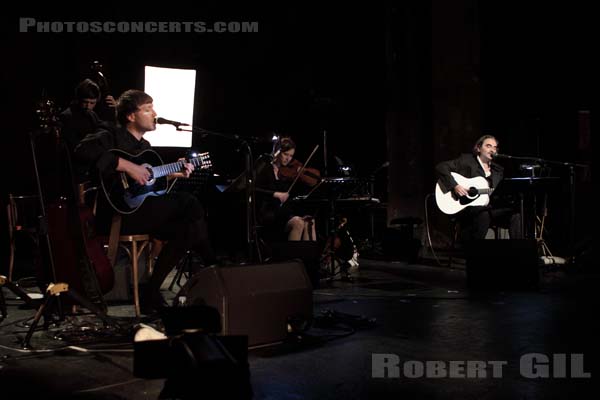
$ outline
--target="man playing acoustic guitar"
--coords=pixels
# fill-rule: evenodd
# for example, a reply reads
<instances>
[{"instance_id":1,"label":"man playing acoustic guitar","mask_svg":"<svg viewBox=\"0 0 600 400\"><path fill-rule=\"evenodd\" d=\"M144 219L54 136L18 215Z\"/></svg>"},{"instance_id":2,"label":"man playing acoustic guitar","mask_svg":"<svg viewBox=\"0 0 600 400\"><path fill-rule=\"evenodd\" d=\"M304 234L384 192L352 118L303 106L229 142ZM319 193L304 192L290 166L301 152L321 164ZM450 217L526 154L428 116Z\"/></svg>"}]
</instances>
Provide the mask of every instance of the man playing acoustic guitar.
<instances>
[{"instance_id":1,"label":"man playing acoustic guitar","mask_svg":"<svg viewBox=\"0 0 600 400\"><path fill-rule=\"evenodd\" d=\"M159 239L168 241L160 253L148 286L140 286L142 311L147 314L163 306L164 302L159 289L169 273L188 250L195 250L201 257L206 266L216 264L216 258L209 240L204 210L196 197L185 192L171 193L153 189L148 193L143 192L145 187L151 187L150 183L158 179L159 174L188 178L195 167L192 163L185 161L155 168L149 168L135 163L136 157L126 157L126 155L139 155L150 152L150 143L142 137L146 132L155 130L157 114L154 110L152 97L140 90L128 90L121 95L117 102L117 118L119 126L113 131L101 130L85 137L75 149L76 159L94 168L101 178L105 196L100 196L97 214L98 224L110 223L113 208L123 212L121 234L140 233L150 234ZM115 177L114 181L121 183L127 189L137 187L142 199L140 204L129 210L116 206L105 183Z\"/></svg>"},{"instance_id":2,"label":"man playing acoustic guitar","mask_svg":"<svg viewBox=\"0 0 600 400\"><path fill-rule=\"evenodd\" d=\"M461 229L459 240L462 246L475 239L484 239L491 225L508 226L510 238L515 239L522 238L520 215L513 208L495 208L488 205L490 192L503 180L503 167L492 161L497 152L498 142L494 136L484 135L477 140L470 154L463 154L455 159L439 163L435 168L439 179L436 200L441 210L449 214L458 212L457 216Z\"/></svg>"}]
</instances>

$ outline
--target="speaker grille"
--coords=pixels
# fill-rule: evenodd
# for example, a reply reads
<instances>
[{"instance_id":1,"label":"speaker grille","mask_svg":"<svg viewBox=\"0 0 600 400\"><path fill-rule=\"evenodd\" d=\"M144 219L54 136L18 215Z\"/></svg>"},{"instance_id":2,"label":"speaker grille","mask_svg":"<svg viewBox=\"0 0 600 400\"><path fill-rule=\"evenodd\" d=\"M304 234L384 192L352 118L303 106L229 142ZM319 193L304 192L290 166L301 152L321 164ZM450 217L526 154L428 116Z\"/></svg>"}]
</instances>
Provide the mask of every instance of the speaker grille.
<instances>
[{"instance_id":1,"label":"speaker grille","mask_svg":"<svg viewBox=\"0 0 600 400\"><path fill-rule=\"evenodd\" d=\"M218 309L222 320L223 334L234 335L247 335L250 346L282 341L287 336L287 323L290 318L312 319L312 289L302 261L269 264L237 266L205 269L196 274L183 288L188 303L193 304L202 300L207 304Z\"/></svg>"}]
</instances>

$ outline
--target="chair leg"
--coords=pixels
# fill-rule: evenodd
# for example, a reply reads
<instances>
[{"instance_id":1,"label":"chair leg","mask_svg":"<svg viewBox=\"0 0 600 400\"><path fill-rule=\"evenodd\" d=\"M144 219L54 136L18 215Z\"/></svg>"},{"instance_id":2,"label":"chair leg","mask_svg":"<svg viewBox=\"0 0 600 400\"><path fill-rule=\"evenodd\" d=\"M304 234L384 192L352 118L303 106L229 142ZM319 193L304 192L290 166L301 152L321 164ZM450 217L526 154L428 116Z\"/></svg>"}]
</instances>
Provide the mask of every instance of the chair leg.
<instances>
[{"instance_id":1,"label":"chair leg","mask_svg":"<svg viewBox=\"0 0 600 400\"><path fill-rule=\"evenodd\" d=\"M154 257L153 253L154 249L154 245L152 241L149 241L147 247L147 276L151 276L153 272L153 263Z\"/></svg>"},{"instance_id":2,"label":"chair leg","mask_svg":"<svg viewBox=\"0 0 600 400\"><path fill-rule=\"evenodd\" d=\"M4 320L8 315L7 310L5 299L2 289L2 286L0 286L0 321Z\"/></svg>"},{"instance_id":3,"label":"chair leg","mask_svg":"<svg viewBox=\"0 0 600 400\"><path fill-rule=\"evenodd\" d=\"M138 264L138 258L137 241L133 240L132 243L132 258L133 278L134 298L135 312L137 317L139 318L141 314L140 306L139 293L139 288L138 284L139 278L138 273L139 275Z\"/></svg>"},{"instance_id":4,"label":"chair leg","mask_svg":"<svg viewBox=\"0 0 600 400\"><path fill-rule=\"evenodd\" d=\"M454 254L456 251L456 245L458 234L458 226L454 222L451 227L451 245L448 260L448 267L452 268L453 257L454 259Z\"/></svg>"},{"instance_id":5,"label":"chair leg","mask_svg":"<svg viewBox=\"0 0 600 400\"><path fill-rule=\"evenodd\" d=\"M11 283L13 278L13 273L15 257L16 246L15 245L15 241L13 237L11 237L10 240L10 253L9 260L8 279Z\"/></svg>"},{"instance_id":6,"label":"chair leg","mask_svg":"<svg viewBox=\"0 0 600 400\"><path fill-rule=\"evenodd\" d=\"M12 282L12 277L14 264L15 250L16 252L15 243L15 236L14 238L16 224L15 219L15 207L13 197L10 193L9 198L10 203L7 207L7 213L9 234L10 252L9 261L8 278L9 282Z\"/></svg>"}]
</instances>

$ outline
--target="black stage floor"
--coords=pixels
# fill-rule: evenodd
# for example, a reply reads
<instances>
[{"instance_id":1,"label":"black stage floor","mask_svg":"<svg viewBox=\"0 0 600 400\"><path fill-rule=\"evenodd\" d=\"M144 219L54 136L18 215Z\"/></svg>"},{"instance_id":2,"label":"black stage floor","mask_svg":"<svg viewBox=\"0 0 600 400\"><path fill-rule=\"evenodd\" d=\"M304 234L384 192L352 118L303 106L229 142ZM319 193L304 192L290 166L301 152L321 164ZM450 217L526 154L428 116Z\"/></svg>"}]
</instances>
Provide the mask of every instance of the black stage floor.
<instances>
[{"instance_id":1,"label":"black stage floor","mask_svg":"<svg viewBox=\"0 0 600 400\"><path fill-rule=\"evenodd\" d=\"M384 398L458 399L543 399L577 397L594 392L598 369L598 329L595 322L598 312L600 274L564 266L560 269L542 270L542 283L538 290L477 293L466 292L464 266L457 264L454 269L399 262L372 261L363 259L355 282L334 282L314 291L314 313L317 323L301 337L279 345L249 350L249 363L254 399L341 399ZM28 396L127 399L157 398L164 384L164 379L145 380L134 376L131 338L108 330L91 333L89 326L101 326L100 321L92 314L66 318L66 322L47 331L38 330L30 341L35 350L21 350L19 342L27 332L27 321L33 318L34 310L27 309L5 288L9 316L0 325L0 391L2 400ZM121 304L109 306L109 315L133 323L133 307ZM200 375L192 384L197 387L197 398L209 398L205 389L208 384Z\"/></svg>"}]
</instances>

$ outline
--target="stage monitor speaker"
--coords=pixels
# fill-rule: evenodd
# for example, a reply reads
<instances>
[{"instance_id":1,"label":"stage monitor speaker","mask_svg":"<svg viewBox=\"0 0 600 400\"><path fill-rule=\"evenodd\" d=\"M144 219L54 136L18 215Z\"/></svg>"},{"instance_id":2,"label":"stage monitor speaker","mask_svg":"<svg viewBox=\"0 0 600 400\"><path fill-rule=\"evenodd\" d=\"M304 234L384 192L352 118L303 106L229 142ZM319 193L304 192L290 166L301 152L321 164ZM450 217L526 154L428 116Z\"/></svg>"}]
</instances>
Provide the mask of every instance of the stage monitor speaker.
<instances>
[{"instance_id":1,"label":"stage monitor speaker","mask_svg":"<svg viewBox=\"0 0 600 400\"><path fill-rule=\"evenodd\" d=\"M300 259L303 263L314 289L319 287L319 276L320 260L322 253L322 245L315 241L285 241L283 242L273 242L269 244L273 262L286 262L293 259Z\"/></svg>"},{"instance_id":2,"label":"stage monitor speaker","mask_svg":"<svg viewBox=\"0 0 600 400\"><path fill-rule=\"evenodd\" d=\"M248 265L204 268L197 273L186 283L174 301L179 301L184 296L186 304L205 304L216 308L221 316L222 334L229 335L247 335L249 346L268 344L279 342L285 339L288 332L288 324L293 327L310 323L313 313L312 288L304 266L300 260L282 263Z\"/></svg>"},{"instance_id":3,"label":"stage monitor speaker","mask_svg":"<svg viewBox=\"0 0 600 400\"><path fill-rule=\"evenodd\" d=\"M539 275L537 243L534 239L524 239L492 240L475 240L467 249L466 267L467 287L471 290L534 290L538 288L539 282Z\"/></svg>"}]
</instances>

